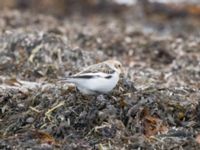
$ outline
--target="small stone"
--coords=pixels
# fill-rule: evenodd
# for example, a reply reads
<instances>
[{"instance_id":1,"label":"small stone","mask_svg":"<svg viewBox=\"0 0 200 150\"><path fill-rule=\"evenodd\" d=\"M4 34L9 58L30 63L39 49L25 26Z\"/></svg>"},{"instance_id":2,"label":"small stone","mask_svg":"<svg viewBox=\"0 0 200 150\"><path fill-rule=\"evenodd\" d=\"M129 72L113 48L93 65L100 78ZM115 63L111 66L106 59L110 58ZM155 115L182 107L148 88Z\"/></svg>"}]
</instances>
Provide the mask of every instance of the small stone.
<instances>
[{"instance_id":1,"label":"small stone","mask_svg":"<svg viewBox=\"0 0 200 150\"><path fill-rule=\"evenodd\" d=\"M26 122L29 123L33 123L34 122L34 118L32 117L30 117L26 119Z\"/></svg>"}]
</instances>

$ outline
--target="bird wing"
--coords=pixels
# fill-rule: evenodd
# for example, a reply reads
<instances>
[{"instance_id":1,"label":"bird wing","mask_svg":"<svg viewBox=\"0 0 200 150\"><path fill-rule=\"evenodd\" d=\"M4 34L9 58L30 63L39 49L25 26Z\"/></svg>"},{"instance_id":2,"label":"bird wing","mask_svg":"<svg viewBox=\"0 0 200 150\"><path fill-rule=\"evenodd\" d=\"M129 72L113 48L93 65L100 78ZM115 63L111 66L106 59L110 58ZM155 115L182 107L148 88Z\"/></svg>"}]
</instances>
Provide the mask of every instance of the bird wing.
<instances>
[{"instance_id":1,"label":"bird wing","mask_svg":"<svg viewBox=\"0 0 200 150\"><path fill-rule=\"evenodd\" d=\"M98 73L86 73L80 74L75 76L75 75L68 78L79 79L86 79L99 78L103 78L108 79L112 78L112 75L114 74L110 74L101 72L96 72Z\"/></svg>"},{"instance_id":2,"label":"bird wing","mask_svg":"<svg viewBox=\"0 0 200 150\"><path fill-rule=\"evenodd\" d=\"M79 76L83 74L93 73L97 73L101 72L102 73L111 74L115 72L114 70L110 68L107 64L103 63L99 63L99 64L92 65L88 67L87 67L80 72L72 76Z\"/></svg>"},{"instance_id":3,"label":"bird wing","mask_svg":"<svg viewBox=\"0 0 200 150\"><path fill-rule=\"evenodd\" d=\"M100 64L95 64L87 67L80 72L71 76L63 78L64 79L60 79L60 80L67 81L72 81L72 79L90 79L98 77L103 78L109 79L113 76L111 75L116 71L112 69L105 63L98 63Z\"/></svg>"}]
</instances>

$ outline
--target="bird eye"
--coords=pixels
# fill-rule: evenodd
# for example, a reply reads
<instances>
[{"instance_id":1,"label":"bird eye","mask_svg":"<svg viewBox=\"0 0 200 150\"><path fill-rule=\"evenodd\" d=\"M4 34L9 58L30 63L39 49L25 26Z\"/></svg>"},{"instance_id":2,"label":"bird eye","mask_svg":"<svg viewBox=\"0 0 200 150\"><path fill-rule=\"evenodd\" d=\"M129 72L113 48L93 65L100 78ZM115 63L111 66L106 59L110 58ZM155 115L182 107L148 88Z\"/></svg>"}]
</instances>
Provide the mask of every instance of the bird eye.
<instances>
[{"instance_id":1,"label":"bird eye","mask_svg":"<svg viewBox=\"0 0 200 150\"><path fill-rule=\"evenodd\" d=\"M118 63L117 68L121 68L121 65L119 64Z\"/></svg>"},{"instance_id":2,"label":"bird eye","mask_svg":"<svg viewBox=\"0 0 200 150\"><path fill-rule=\"evenodd\" d=\"M121 65L120 64L116 64L115 67L117 68L121 68Z\"/></svg>"}]
</instances>

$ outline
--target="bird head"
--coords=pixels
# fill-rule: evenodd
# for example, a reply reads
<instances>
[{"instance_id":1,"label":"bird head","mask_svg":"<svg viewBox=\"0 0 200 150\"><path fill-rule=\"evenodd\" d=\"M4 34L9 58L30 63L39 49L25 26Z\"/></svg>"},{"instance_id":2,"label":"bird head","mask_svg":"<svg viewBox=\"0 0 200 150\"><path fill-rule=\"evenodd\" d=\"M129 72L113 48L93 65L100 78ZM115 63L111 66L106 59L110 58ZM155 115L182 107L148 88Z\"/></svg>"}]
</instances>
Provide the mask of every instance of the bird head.
<instances>
[{"instance_id":1,"label":"bird head","mask_svg":"<svg viewBox=\"0 0 200 150\"><path fill-rule=\"evenodd\" d=\"M119 61L115 60L109 60L105 62L107 63L105 64L107 64L114 70L118 73L120 74L124 72L123 69L122 65Z\"/></svg>"}]
</instances>

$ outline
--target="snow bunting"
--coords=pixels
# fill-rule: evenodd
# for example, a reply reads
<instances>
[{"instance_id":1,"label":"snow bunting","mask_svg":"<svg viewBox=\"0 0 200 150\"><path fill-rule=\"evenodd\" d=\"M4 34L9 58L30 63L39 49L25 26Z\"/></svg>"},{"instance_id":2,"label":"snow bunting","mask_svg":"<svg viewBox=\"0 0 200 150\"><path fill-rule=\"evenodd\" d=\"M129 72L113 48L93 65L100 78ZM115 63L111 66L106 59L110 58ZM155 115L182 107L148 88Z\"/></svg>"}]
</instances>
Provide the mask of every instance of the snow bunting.
<instances>
[{"instance_id":1,"label":"snow bunting","mask_svg":"<svg viewBox=\"0 0 200 150\"><path fill-rule=\"evenodd\" d=\"M79 91L83 93L84 94L94 94L107 93L111 91L117 84L119 80L120 75L123 71L122 70L122 66L120 62L115 60L109 60L93 65L92 65L86 68L82 71L76 74L71 76L64 79L64 81L69 82L75 84Z\"/></svg>"}]
</instances>

